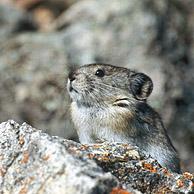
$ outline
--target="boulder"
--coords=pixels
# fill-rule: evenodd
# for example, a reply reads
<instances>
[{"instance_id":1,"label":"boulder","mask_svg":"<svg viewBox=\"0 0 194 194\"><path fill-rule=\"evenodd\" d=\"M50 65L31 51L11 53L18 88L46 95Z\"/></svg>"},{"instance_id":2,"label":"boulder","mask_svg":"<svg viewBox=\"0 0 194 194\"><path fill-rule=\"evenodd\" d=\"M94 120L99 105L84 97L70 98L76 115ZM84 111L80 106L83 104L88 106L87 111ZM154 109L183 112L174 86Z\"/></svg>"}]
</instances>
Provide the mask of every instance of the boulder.
<instances>
[{"instance_id":1,"label":"boulder","mask_svg":"<svg viewBox=\"0 0 194 194\"><path fill-rule=\"evenodd\" d=\"M143 155L137 147L131 147L130 145L115 143L107 143L88 145L82 145L78 143L55 136L51 136L43 132L32 127L25 123L21 125L11 120L0 124L0 193L50 193L54 192L57 194L65 193L64 194L76 193L85 194L118 194L123 193L127 194L132 193L168 193L166 192L186 193L193 192L193 175L189 173L180 174L172 173L166 169L162 168L156 161L148 156Z\"/></svg>"},{"instance_id":2,"label":"boulder","mask_svg":"<svg viewBox=\"0 0 194 194\"><path fill-rule=\"evenodd\" d=\"M31 22L20 22L28 20L31 15L18 9L11 7L0 6L0 27L0 121L6 120L11 117L21 122L25 121L39 128L47 129L52 134L63 136L70 138L77 139L69 117L69 102L68 95L65 89L65 83L69 69L75 64L82 65L86 63L102 62L126 67L146 73L153 79L154 85L153 93L149 99L149 103L161 114L168 131L175 146L179 152L184 165L184 169L192 169L194 172L194 157L193 153L194 141L194 92L193 88L194 82L194 57L193 53L194 41L193 37L194 31L193 18L194 2L191 0L184 1L178 0L160 0L156 1L152 0L139 1L131 0L132 1L124 0L122 2L109 0L84 0L80 1L71 1L75 3L66 9L62 15L57 15L57 19L48 27L53 31L48 33L42 33L35 31L32 33L25 33L33 30ZM42 21L39 14L39 20Z\"/></svg>"}]
</instances>

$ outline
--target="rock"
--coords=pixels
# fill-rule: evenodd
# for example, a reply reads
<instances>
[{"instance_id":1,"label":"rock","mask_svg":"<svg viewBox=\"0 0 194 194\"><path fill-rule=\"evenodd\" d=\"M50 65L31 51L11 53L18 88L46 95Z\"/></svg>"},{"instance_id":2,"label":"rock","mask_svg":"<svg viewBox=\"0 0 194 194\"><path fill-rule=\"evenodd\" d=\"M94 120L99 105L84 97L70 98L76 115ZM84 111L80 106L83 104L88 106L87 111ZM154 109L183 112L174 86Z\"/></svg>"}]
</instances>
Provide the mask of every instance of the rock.
<instances>
[{"instance_id":1,"label":"rock","mask_svg":"<svg viewBox=\"0 0 194 194\"><path fill-rule=\"evenodd\" d=\"M194 173L194 157L193 153L194 141L194 92L193 88L194 82L194 69L193 65L194 61L193 53L194 37L193 38L194 27L193 23L194 3L192 0L183 1L179 0L159 0L131 1L123 0L121 4L119 1L104 0L84 0L80 1L68 0L70 3L67 10L61 16L57 14L58 20L52 22L53 26L50 27L54 30L48 34L39 32L18 36L18 33L23 33L22 29L26 25L20 25L19 30L15 30L20 22L20 18L28 18L26 13L13 7L9 8L0 7L1 26L0 33L0 121L6 120L11 117L19 121L27 121L38 128L45 128L53 134L63 136L70 138L76 138L73 128L69 120L68 97L64 91L65 85L63 83L66 78L68 69L72 67L72 64L81 64L97 62L111 63L115 65L125 66L134 69L147 73L154 81L154 90L149 102L154 108L160 112L173 142L179 153L184 165L184 169L191 169ZM56 75L64 71L65 73L64 78ZM40 1L47 5L46 1ZM60 65L64 62L64 68ZM50 72L48 78L46 72ZM18 48L17 44L23 45ZM8 37L12 39L7 42ZM41 18L40 22L45 22ZM57 1L49 0L54 3ZM42 17L38 14L39 19Z\"/></svg>"},{"instance_id":2,"label":"rock","mask_svg":"<svg viewBox=\"0 0 194 194\"><path fill-rule=\"evenodd\" d=\"M114 143L108 143L89 145L83 145L54 136L50 136L32 127L25 123L20 125L11 120L0 124L0 193L48 193L55 192L56 194L61 193L96 194L100 193L104 194L109 193L113 194L126 193L148 193L181 192L185 193L192 192L193 175L189 173L181 175L171 173L166 169L161 168L156 161L142 154L138 148L134 148L129 145Z\"/></svg>"},{"instance_id":3,"label":"rock","mask_svg":"<svg viewBox=\"0 0 194 194\"><path fill-rule=\"evenodd\" d=\"M0 165L0 193L50 193L54 191L56 194L67 193L76 193L80 194L87 193L109 193L113 187L118 186L117 180L109 173L104 173L101 168L96 165L94 161L79 158L74 155L69 153L65 146L62 139L56 137L52 137L39 131L34 129L27 124L19 125L12 121L1 123L0 128L0 158L1 156ZM70 141L66 144L73 148L74 143Z\"/></svg>"},{"instance_id":4,"label":"rock","mask_svg":"<svg viewBox=\"0 0 194 194\"><path fill-rule=\"evenodd\" d=\"M66 83L68 72L67 58L64 52L64 45L59 36L51 34L24 34L6 42L0 46L0 88L1 92L0 99L0 116L1 120L4 120L11 115L13 119L23 122L26 121L31 124L36 126L38 128L43 128L48 130L51 134L69 137L74 136L75 132L70 122L69 113L69 103L66 87ZM55 131L51 131L51 129L55 129Z\"/></svg>"},{"instance_id":5,"label":"rock","mask_svg":"<svg viewBox=\"0 0 194 194\"><path fill-rule=\"evenodd\" d=\"M37 25L39 31L49 31L50 27L50 26L59 15L76 1L74 0L46 0L48 1L42 0L24 0L26 1L20 0L16 0L18 1L12 1L8 3L14 5L16 5L15 6L27 11L30 12L33 17L33 18Z\"/></svg>"},{"instance_id":6,"label":"rock","mask_svg":"<svg viewBox=\"0 0 194 194\"><path fill-rule=\"evenodd\" d=\"M1 4L0 7L0 30L0 44L2 44L5 40L14 36L19 32L34 31L37 29L36 25L31 16L31 15L23 11L12 6L9 6Z\"/></svg>"}]
</instances>

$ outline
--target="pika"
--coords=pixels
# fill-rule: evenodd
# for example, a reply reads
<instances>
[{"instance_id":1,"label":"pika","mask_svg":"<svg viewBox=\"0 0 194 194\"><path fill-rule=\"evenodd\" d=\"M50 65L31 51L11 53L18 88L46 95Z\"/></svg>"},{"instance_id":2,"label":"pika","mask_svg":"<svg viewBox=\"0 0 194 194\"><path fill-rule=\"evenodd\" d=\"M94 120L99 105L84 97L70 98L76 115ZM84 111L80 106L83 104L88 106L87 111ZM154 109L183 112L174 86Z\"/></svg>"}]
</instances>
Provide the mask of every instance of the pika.
<instances>
[{"instance_id":1,"label":"pika","mask_svg":"<svg viewBox=\"0 0 194 194\"><path fill-rule=\"evenodd\" d=\"M145 154L149 154L160 163L160 165L169 169L174 172L180 173L180 167L178 155L167 134L166 130L158 113L153 110L147 103L146 101L153 89L153 83L150 77L149 77L143 73L139 73L126 68L105 64L91 64L82 66L69 74L67 86L72 101L71 106L71 113L73 122L75 125L79 138L80 142L85 144L96 143L100 141L127 143L139 147Z\"/></svg>"}]
</instances>

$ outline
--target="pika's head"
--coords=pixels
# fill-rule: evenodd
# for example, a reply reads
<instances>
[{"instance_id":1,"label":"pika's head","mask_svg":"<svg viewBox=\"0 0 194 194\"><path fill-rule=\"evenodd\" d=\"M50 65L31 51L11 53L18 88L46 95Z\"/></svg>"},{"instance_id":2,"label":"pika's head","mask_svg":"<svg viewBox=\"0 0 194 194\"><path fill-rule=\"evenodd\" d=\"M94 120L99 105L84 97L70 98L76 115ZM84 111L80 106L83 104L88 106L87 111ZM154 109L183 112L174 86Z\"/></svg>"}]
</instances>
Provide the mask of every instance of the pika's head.
<instances>
[{"instance_id":1,"label":"pika's head","mask_svg":"<svg viewBox=\"0 0 194 194\"><path fill-rule=\"evenodd\" d=\"M145 101L151 93L153 88L153 84L151 79L146 75L142 73L137 73L126 68L105 64L90 64L82 66L69 74L68 82L67 87L71 98L80 105L91 106L108 106L112 105L124 107L129 105L130 102L139 101Z\"/></svg>"}]
</instances>

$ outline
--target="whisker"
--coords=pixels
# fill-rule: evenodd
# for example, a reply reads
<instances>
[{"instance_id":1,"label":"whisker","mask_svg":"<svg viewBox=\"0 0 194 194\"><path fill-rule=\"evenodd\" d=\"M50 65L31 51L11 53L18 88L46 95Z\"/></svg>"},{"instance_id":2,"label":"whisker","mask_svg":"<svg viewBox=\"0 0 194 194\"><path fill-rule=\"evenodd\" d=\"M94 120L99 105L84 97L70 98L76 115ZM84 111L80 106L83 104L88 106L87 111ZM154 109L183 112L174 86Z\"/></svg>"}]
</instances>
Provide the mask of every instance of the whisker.
<instances>
[{"instance_id":1,"label":"whisker","mask_svg":"<svg viewBox=\"0 0 194 194\"><path fill-rule=\"evenodd\" d=\"M94 90L93 94L94 92L98 98L98 96L101 97L109 97L113 95L109 93L111 92L107 92L107 90L103 88L97 88L99 89L93 88L93 92ZM100 90L104 91L102 92L98 91Z\"/></svg>"},{"instance_id":2,"label":"whisker","mask_svg":"<svg viewBox=\"0 0 194 194\"><path fill-rule=\"evenodd\" d=\"M115 91L116 88L108 86L109 85L104 85L100 84L96 83L98 84L95 84L95 86L99 86L99 89L101 89L105 91L108 91L106 90L111 91L114 89Z\"/></svg>"},{"instance_id":3,"label":"whisker","mask_svg":"<svg viewBox=\"0 0 194 194\"><path fill-rule=\"evenodd\" d=\"M98 98L100 97L93 92L88 91L89 95L91 96L94 103L94 104L105 105L104 101L100 100L102 98ZM97 94L98 94L98 93L97 92Z\"/></svg>"},{"instance_id":4,"label":"whisker","mask_svg":"<svg viewBox=\"0 0 194 194\"><path fill-rule=\"evenodd\" d=\"M113 87L113 86L102 83L99 83L93 82L93 84L98 85L105 86L105 87L113 89L113 88L116 89L116 87Z\"/></svg>"},{"instance_id":5,"label":"whisker","mask_svg":"<svg viewBox=\"0 0 194 194\"><path fill-rule=\"evenodd\" d=\"M97 90L98 93L100 93L99 90L100 90L104 93L101 93L101 95L104 94L102 95L108 96L112 96L112 92L114 88L114 92L119 94L121 90L121 89L113 87L108 87L105 85L96 84L96 86L100 86L99 87Z\"/></svg>"},{"instance_id":6,"label":"whisker","mask_svg":"<svg viewBox=\"0 0 194 194\"><path fill-rule=\"evenodd\" d=\"M98 105L103 107L108 105L107 102L107 100L114 100L112 101L117 100L116 98L117 94L119 96L121 93L122 89L117 88L113 86L102 83L96 83L95 80L93 80L89 83L95 86L91 88L92 90L87 89L87 87L83 90L82 95L82 97L85 103L88 104L94 104L92 105L98 104ZM127 97L123 96L123 99L124 97L126 101L127 99ZM115 96L115 99L114 98Z\"/></svg>"}]
</instances>

